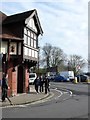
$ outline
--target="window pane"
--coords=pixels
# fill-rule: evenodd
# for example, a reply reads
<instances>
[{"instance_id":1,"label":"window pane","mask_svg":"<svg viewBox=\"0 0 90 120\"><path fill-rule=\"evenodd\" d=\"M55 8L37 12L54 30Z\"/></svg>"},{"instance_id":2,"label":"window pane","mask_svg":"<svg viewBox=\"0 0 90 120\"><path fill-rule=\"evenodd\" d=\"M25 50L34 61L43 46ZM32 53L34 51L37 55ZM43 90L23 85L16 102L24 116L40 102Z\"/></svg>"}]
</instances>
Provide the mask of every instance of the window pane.
<instances>
[{"instance_id":1,"label":"window pane","mask_svg":"<svg viewBox=\"0 0 90 120\"><path fill-rule=\"evenodd\" d=\"M27 30L28 29L24 28L24 33L27 34Z\"/></svg>"},{"instance_id":2,"label":"window pane","mask_svg":"<svg viewBox=\"0 0 90 120\"><path fill-rule=\"evenodd\" d=\"M26 47L24 47L24 55L29 55L29 49Z\"/></svg>"},{"instance_id":3,"label":"window pane","mask_svg":"<svg viewBox=\"0 0 90 120\"><path fill-rule=\"evenodd\" d=\"M30 37L28 37L28 44L30 47Z\"/></svg>"},{"instance_id":4,"label":"window pane","mask_svg":"<svg viewBox=\"0 0 90 120\"><path fill-rule=\"evenodd\" d=\"M27 55L27 49L28 48L24 47L24 54Z\"/></svg>"},{"instance_id":5,"label":"window pane","mask_svg":"<svg viewBox=\"0 0 90 120\"><path fill-rule=\"evenodd\" d=\"M32 50L32 57L34 57L34 50Z\"/></svg>"},{"instance_id":6,"label":"window pane","mask_svg":"<svg viewBox=\"0 0 90 120\"><path fill-rule=\"evenodd\" d=\"M38 53L39 52L35 51L35 58L38 58Z\"/></svg>"},{"instance_id":7,"label":"window pane","mask_svg":"<svg viewBox=\"0 0 90 120\"><path fill-rule=\"evenodd\" d=\"M30 36L30 31L28 29L28 36Z\"/></svg>"},{"instance_id":8,"label":"window pane","mask_svg":"<svg viewBox=\"0 0 90 120\"><path fill-rule=\"evenodd\" d=\"M34 48L36 48L36 41L34 39Z\"/></svg>"},{"instance_id":9,"label":"window pane","mask_svg":"<svg viewBox=\"0 0 90 120\"><path fill-rule=\"evenodd\" d=\"M26 45L27 41L27 37L24 33L24 42Z\"/></svg>"},{"instance_id":10,"label":"window pane","mask_svg":"<svg viewBox=\"0 0 90 120\"><path fill-rule=\"evenodd\" d=\"M31 31L31 36L33 39L33 33Z\"/></svg>"},{"instance_id":11,"label":"window pane","mask_svg":"<svg viewBox=\"0 0 90 120\"><path fill-rule=\"evenodd\" d=\"M34 38L36 41L36 34L34 34Z\"/></svg>"},{"instance_id":12,"label":"window pane","mask_svg":"<svg viewBox=\"0 0 90 120\"><path fill-rule=\"evenodd\" d=\"M33 39L31 39L31 47L33 47Z\"/></svg>"},{"instance_id":13,"label":"window pane","mask_svg":"<svg viewBox=\"0 0 90 120\"><path fill-rule=\"evenodd\" d=\"M29 56L31 56L31 49L29 49Z\"/></svg>"}]
</instances>

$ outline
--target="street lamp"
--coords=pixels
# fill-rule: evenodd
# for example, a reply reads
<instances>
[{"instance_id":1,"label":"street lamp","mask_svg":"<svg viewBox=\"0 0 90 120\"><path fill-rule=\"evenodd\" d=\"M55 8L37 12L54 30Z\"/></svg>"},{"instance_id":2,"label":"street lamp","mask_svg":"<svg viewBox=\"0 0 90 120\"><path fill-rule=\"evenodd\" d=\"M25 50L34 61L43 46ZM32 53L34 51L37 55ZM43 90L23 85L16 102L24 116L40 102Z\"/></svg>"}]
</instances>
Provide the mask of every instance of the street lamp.
<instances>
[{"instance_id":1,"label":"street lamp","mask_svg":"<svg viewBox=\"0 0 90 120\"><path fill-rule=\"evenodd\" d=\"M40 47L38 47L38 76L39 74L39 59Z\"/></svg>"},{"instance_id":2,"label":"street lamp","mask_svg":"<svg viewBox=\"0 0 90 120\"><path fill-rule=\"evenodd\" d=\"M68 60L68 72L70 68L70 62Z\"/></svg>"}]
</instances>

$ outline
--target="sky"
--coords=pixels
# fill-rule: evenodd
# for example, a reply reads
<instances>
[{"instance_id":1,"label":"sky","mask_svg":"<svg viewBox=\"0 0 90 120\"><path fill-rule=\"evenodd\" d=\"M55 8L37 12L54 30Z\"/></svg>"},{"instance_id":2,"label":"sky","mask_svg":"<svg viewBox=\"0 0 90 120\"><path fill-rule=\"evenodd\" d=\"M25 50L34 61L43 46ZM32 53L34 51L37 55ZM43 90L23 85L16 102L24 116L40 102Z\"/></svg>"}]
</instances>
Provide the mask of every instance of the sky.
<instances>
[{"instance_id":1,"label":"sky","mask_svg":"<svg viewBox=\"0 0 90 120\"><path fill-rule=\"evenodd\" d=\"M49 43L53 46L59 47L60 48L68 55L72 55L74 54L82 56L86 61L87 63L88 55L88 1L90 0L42 0L20 0L1 0L0 8L2 12L3 12L7 15L10 15L26 11L30 10L35 9L37 10L40 22L44 33L43 32L43 36L40 36L39 39L39 46L42 47L46 44L44 43Z\"/></svg>"}]
</instances>

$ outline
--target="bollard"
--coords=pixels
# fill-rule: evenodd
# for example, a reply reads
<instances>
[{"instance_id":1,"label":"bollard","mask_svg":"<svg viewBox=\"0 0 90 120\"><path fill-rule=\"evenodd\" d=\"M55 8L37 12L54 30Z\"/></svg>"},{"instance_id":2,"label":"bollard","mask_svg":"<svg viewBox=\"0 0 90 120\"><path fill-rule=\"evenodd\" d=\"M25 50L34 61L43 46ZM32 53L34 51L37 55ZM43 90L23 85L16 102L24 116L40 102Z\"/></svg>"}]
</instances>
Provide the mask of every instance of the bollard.
<instances>
[{"instance_id":1,"label":"bollard","mask_svg":"<svg viewBox=\"0 0 90 120\"><path fill-rule=\"evenodd\" d=\"M75 77L74 82L75 84L79 83L77 81L77 77Z\"/></svg>"},{"instance_id":2,"label":"bollard","mask_svg":"<svg viewBox=\"0 0 90 120\"><path fill-rule=\"evenodd\" d=\"M90 79L87 79L87 83L90 83Z\"/></svg>"}]
</instances>

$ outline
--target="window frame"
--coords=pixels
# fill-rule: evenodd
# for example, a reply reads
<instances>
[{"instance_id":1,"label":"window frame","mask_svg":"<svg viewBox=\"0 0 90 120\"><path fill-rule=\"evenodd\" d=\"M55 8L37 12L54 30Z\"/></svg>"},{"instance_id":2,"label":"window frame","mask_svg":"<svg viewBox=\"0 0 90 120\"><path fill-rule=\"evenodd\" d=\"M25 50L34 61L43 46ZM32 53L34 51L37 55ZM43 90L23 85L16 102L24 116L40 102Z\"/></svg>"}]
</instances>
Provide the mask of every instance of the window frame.
<instances>
[{"instance_id":1,"label":"window frame","mask_svg":"<svg viewBox=\"0 0 90 120\"><path fill-rule=\"evenodd\" d=\"M31 29L29 29L27 27L24 28L24 43L26 45L34 48L37 49L37 41L38 39L37 39L37 34L33 31ZM26 38L25 37L26 36ZM26 39L26 40L25 39ZM29 41L30 40L30 41ZM36 42L35 41L36 41ZM31 43L32 42L32 43Z\"/></svg>"}]
</instances>

